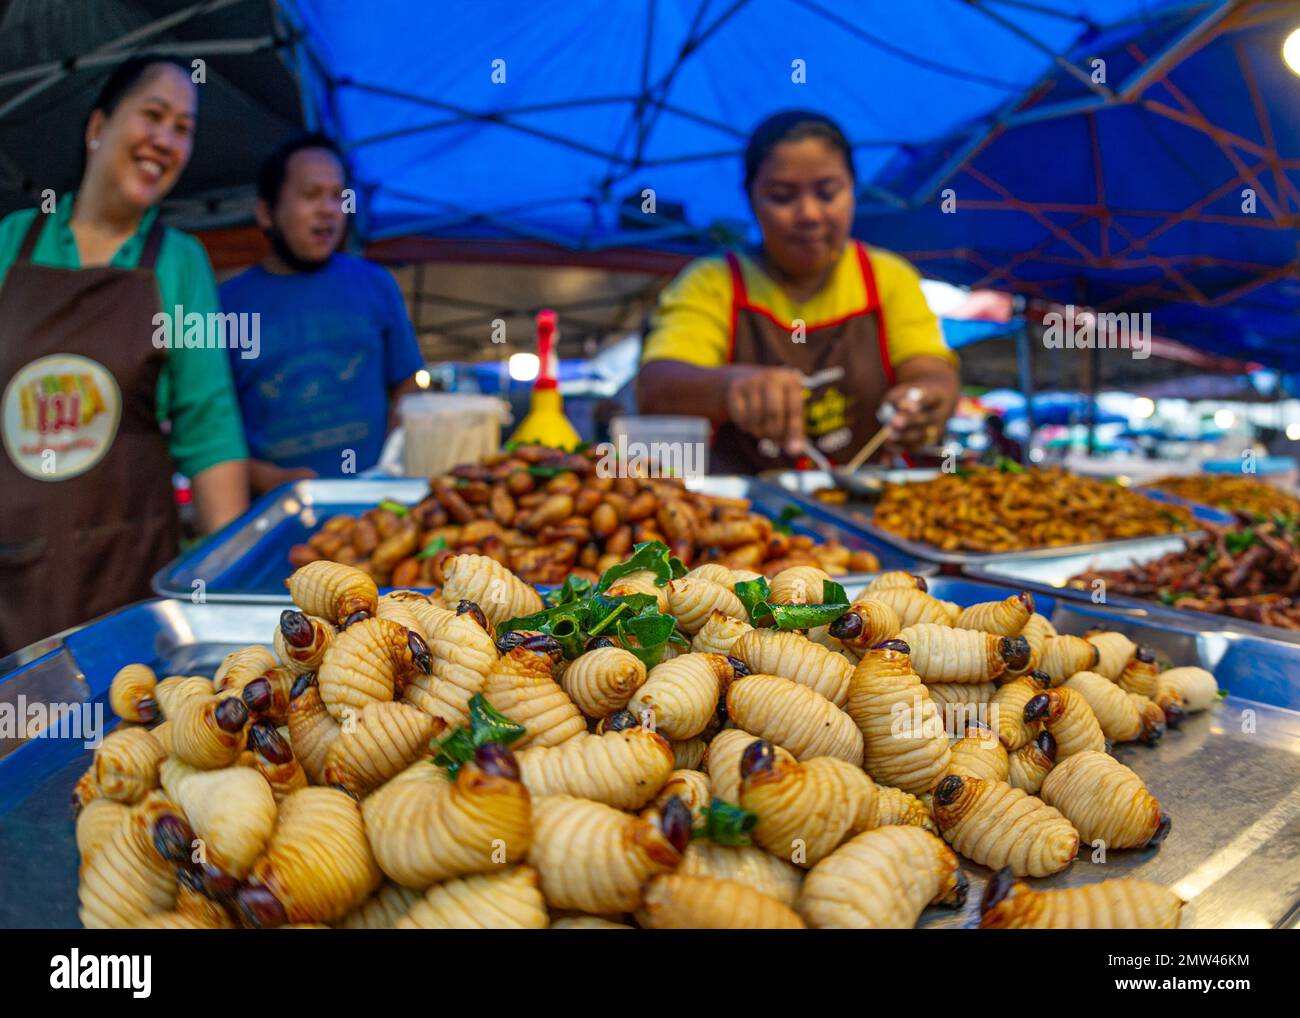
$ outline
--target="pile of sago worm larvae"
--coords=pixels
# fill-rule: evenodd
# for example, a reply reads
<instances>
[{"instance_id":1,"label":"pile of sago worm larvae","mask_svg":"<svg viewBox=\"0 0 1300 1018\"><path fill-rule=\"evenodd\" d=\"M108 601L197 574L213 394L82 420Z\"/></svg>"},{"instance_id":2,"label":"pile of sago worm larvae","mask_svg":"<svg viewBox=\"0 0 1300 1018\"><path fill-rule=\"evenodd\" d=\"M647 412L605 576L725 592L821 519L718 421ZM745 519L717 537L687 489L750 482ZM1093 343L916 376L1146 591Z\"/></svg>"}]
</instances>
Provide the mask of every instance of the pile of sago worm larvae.
<instances>
[{"instance_id":1,"label":"pile of sago worm larvae","mask_svg":"<svg viewBox=\"0 0 1300 1018\"><path fill-rule=\"evenodd\" d=\"M910 928L928 907L962 907L968 886L960 857L996 872L980 905L981 927L1177 927L1183 902L1168 888L1142 880L1113 879L1067 889L1038 889L1028 880L1061 872L1099 839L1113 852L1157 845L1171 821L1139 776L1107 753L1115 741L1156 741L1168 725L1217 701L1215 678L1197 667L1159 671L1151 655L1117 632L1059 635L1026 594L963 608L930 596L923 580L901 572L879 575L832 624L806 632L751 627L725 567L704 566L658 589L690 646L672 645L652 668L614 638L594 636L571 661L555 637L536 631L497 632L493 623L537 610L538 594L488 558L451 559L445 607L409 590L380 596L370 575L324 560L302 567L287 581L296 609L285 610L269 644L231 652L212 676L158 676L146 665L125 666L111 682L110 704L122 722L103 741L74 791L81 919L86 927L607 928ZM774 577L772 602L826 590L813 566ZM484 715L506 737L476 738Z\"/></svg>"}]
</instances>

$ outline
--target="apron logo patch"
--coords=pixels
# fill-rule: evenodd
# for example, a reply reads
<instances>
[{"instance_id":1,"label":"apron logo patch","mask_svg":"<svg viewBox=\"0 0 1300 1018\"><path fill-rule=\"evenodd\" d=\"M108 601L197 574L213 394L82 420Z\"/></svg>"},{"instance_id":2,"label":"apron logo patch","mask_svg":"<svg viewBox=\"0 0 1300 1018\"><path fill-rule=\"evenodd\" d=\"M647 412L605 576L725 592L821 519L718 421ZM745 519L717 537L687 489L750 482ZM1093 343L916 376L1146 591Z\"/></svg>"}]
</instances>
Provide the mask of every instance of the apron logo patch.
<instances>
[{"instance_id":1,"label":"apron logo patch","mask_svg":"<svg viewBox=\"0 0 1300 1018\"><path fill-rule=\"evenodd\" d=\"M55 354L38 359L21 368L9 382L0 401L0 414L5 450L16 467L25 474L38 480L58 481L82 474L98 463L110 449L117 434L121 413L121 395L115 379L104 366L89 358L70 354Z\"/></svg>"}]
</instances>

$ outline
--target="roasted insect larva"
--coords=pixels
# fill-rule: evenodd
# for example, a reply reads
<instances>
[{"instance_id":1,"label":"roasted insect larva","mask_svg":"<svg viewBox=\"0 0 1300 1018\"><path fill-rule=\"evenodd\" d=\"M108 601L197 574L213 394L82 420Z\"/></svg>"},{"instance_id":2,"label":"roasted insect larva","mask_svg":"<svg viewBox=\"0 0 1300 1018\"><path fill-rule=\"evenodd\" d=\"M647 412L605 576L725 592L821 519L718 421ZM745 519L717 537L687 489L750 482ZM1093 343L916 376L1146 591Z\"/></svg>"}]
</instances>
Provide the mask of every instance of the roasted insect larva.
<instances>
[{"instance_id":1,"label":"roasted insect larva","mask_svg":"<svg viewBox=\"0 0 1300 1018\"><path fill-rule=\"evenodd\" d=\"M1034 612L1034 603L1032 595L1026 592L1010 596L1003 601L978 603L962 609L954 624L956 628L980 631L1006 637L1021 635L1025 626Z\"/></svg>"},{"instance_id":2,"label":"roasted insect larva","mask_svg":"<svg viewBox=\"0 0 1300 1018\"><path fill-rule=\"evenodd\" d=\"M242 880L265 848L276 824L277 806L268 782L255 770L243 766L213 770L198 770L172 758L164 763L161 771L163 787L169 797L182 811L197 837L202 840L206 864L229 876Z\"/></svg>"},{"instance_id":3,"label":"roasted insect larva","mask_svg":"<svg viewBox=\"0 0 1300 1018\"><path fill-rule=\"evenodd\" d=\"M520 780L517 762L507 749L491 744L479 748L474 762L463 765L454 780L449 780L441 769L427 763L416 763L370 795L362 804L366 833L379 866L388 877L408 887L421 888L453 876L485 871L522 859L528 851L531 835L530 796Z\"/></svg>"},{"instance_id":4,"label":"roasted insect larva","mask_svg":"<svg viewBox=\"0 0 1300 1018\"><path fill-rule=\"evenodd\" d=\"M899 825L920 827L936 835L939 833L931 815L929 807L918 797L893 787L877 784L878 826Z\"/></svg>"},{"instance_id":5,"label":"roasted insect larva","mask_svg":"<svg viewBox=\"0 0 1300 1018\"><path fill-rule=\"evenodd\" d=\"M707 815L712 799L711 786L708 776L700 770L678 770L672 772L654 797L654 805L658 810L662 810L670 798L676 796L691 813L693 829L699 831L705 826Z\"/></svg>"},{"instance_id":6,"label":"roasted insect larva","mask_svg":"<svg viewBox=\"0 0 1300 1018\"><path fill-rule=\"evenodd\" d=\"M260 720L250 725L248 731L248 744L252 753L254 767L269 784L277 806L287 796L308 785L308 777L301 763L295 758L290 743L270 721Z\"/></svg>"},{"instance_id":7,"label":"roasted insect larva","mask_svg":"<svg viewBox=\"0 0 1300 1018\"><path fill-rule=\"evenodd\" d=\"M992 700L990 721L995 727L1001 740L1008 751L1013 752L1029 742L1042 727L1038 724L1024 721L1024 709L1029 700L1049 687L1050 679L1043 672L1032 672L999 687Z\"/></svg>"},{"instance_id":8,"label":"roasted insect larva","mask_svg":"<svg viewBox=\"0 0 1300 1018\"><path fill-rule=\"evenodd\" d=\"M888 587L870 590L867 599L885 604L893 610L898 617L900 628L920 623L931 623L945 625L951 625L950 613L943 603L917 588L901 587Z\"/></svg>"},{"instance_id":9,"label":"roasted insect larva","mask_svg":"<svg viewBox=\"0 0 1300 1018\"><path fill-rule=\"evenodd\" d=\"M705 563L688 571L687 577L706 579L731 589L739 579L732 570L718 563Z\"/></svg>"},{"instance_id":10,"label":"roasted insect larva","mask_svg":"<svg viewBox=\"0 0 1300 1018\"><path fill-rule=\"evenodd\" d=\"M683 577L669 582L667 586L668 612L676 618L679 627L689 635L693 635L703 628L715 610L734 618L743 619L747 614L742 603L732 590L710 580L694 577Z\"/></svg>"},{"instance_id":11,"label":"roasted insect larva","mask_svg":"<svg viewBox=\"0 0 1300 1018\"><path fill-rule=\"evenodd\" d=\"M142 929L192 930L197 929L234 929L235 925L224 907L200 893L181 885L174 910L158 912L142 917L131 924L129 928Z\"/></svg>"},{"instance_id":12,"label":"roasted insect larva","mask_svg":"<svg viewBox=\"0 0 1300 1018\"><path fill-rule=\"evenodd\" d=\"M254 864L250 879L236 894L236 903L246 924L261 927L306 922L330 922L338 919L363 902L380 883L381 875L367 841L359 805L345 792L327 788L303 788L281 802L275 828L265 852Z\"/></svg>"},{"instance_id":13,"label":"roasted insect larva","mask_svg":"<svg viewBox=\"0 0 1300 1018\"><path fill-rule=\"evenodd\" d=\"M1150 794L1137 774L1104 752L1082 752L1064 760L1047 775L1042 787L1041 799L1062 813L1076 827L1083 842L1093 843L1100 839L1109 848L1119 849L1143 847L1164 839L1170 825L1168 817L1163 814L1158 800Z\"/></svg>"},{"instance_id":14,"label":"roasted insect larva","mask_svg":"<svg viewBox=\"0 0 1300 1018\"><path fill-rule=\"evenodd\" d=\"M1138 647L1117 680L1118 686L1126 692L1137 694L1149 699L1154 699L1157 689L1159 672L1154 654L1146 648Z\"/></svg>"},{"instance_id":15,"label":"roasted insect larva","mask_svg":"<svg viewBox=\"0 0 1300 1018\"><path fill-rule=\"evenodd\" d=\"M729 655L736 640L753 629L749 623L715 610L711 614L709 619L691 640L690 648L693 652Z\"/></svg>"},{"instance_id":16,"label":"roasted insect larva","mask_svg":"<svg viewBox=\"0 0 1300 1018\"><path fill-rule=\"evenodd\" d=\"M1004 637L968 629L955 629L942 624L923 623L905 627L896 637L908 645L913 668L924 682L943 683L985 683L995 680L1010 668L1021 668L1029 659L1028 641L1019 636Z\"/></svg>"},{"instance_id":17,"label":"roasted insect larva","mask_svg":"<svg viewBox=\"0 0 1300 1018\"><path fill-rule=\"evenodd\" d=\"M1163 735L1166 725L1163 712L1154 702L1136 694L1126 692L1118 685L1093 672L1083 671L1077 673L1067 680L1063 688L1072 689L1082 695L1092 709L1105 737L1113 742L1125 742L1137 739L1152 745Z\"/></svg>"},{"instance_id":18,"label":"roasted insect larva","mask_svg":"<svg viewBox=\"0 0 1300 1018\"><path fill-rule=\"evenodd\" d=\"M316 671L319 667L325 652L335 636L335 629L328 620L308 615L300 611L285 610L281 615L273 640L275 654L287 669L297 675Z\"/></svg>"},{"instance_id":19,"label":"roasted insect larva","mask_svg":"<svg viewBox=\"0 0 1300 1018\"><path fill-rule=\"evenodd\" d=\"M1077 672L1091 669L1095 667L1100 657L1100 650L1088 641L1073 635L1050 636L1046 641L1038 669L1049 677L1053 686L1059 686Z\"/></svg>"},{"instance_id":20,"label":"roasted insect larva","mask_svg":"<svg viewBox=\"0 0 1300 1018\"><path fill-rule=\"evenodd\" d=\"M75 814L100 797L100 793L95 781L94 771L95 770L93 760L91 764L81 776L74 786L71 798Z\"/></svg>"},{"instance_id":21,"label":"roasted insect larva","mask_svg":"<svg viewBox=\"0 0 1300 1018\"><path fill-rule=\"evenodd\" d=\"M340 725L329 713L320 697L317 685L304 676L296 681L288 713L288 727L294 754L312 781L317 784L323 783L325 762L330 746L340 735Z\"/></svg>"},{"instance_id":22,"label":"roasted insect larva","mask_svg":"<svg viewBox=\"0 0 1300 1018\"><path fill-rule=\"evenodd\" d=\"M369 574L353 566L319 560L300 567L285 581L294 602L303 613L325 619L336 625L349 625L354 621L374 615L378 602L378 591L374 580Z\"/></svg>"},{"instance_id":23,"label":"roasted insect larva","mask_svg":"<svg viewBox=\"0 0 1300 1018\"><path fill-rule=\"evenodd\" d=\"M744 730L780 745L801 761L824 756L836 757L858 767L862 766L864 748L863 735L850 717L812 689L776 675L753 675L735 680L727 690L726 703L728 716Z\"/></svg>"},{"instance_id":24,"label":"roasted insect larva","mask_svg":"<svg viewBox=\"0 0 1300 1018\"><path fill-rule=\"evenodd\" d=\"M586 733L586 723L581 712L551 675L561 656L559 645L550 637L536 636L527 639L495 663L484 680L482 693L492 706L512 721L525 727L526 733L512 746L517 750L533 746L555 746Z\"/></svg>"},{"instance_id":25,"label":"roasted insect larva","mask_svg":"<svg viewBox=\"0 0 1300 1018\"><path fill-rule=\"evenodd\" d=\"M642 594L655 597L658 603L660 611L668 611L668 599L665 587L658 584L656 575L651 570L641 570L621 577L607 589L606 594L611 597L622 597L634 594Z\"/></svg>"},{"instance_id":26,"label":"roasted insect larva","mask_svg":"<svg viewBox=\"0 0 1300 1018\"><path fill-rule=\"evenodd\" d=\"M240 699L210 694L195 696L182 702L171 721L172 753L183 762L202 769L212 769L229 766L238 758L244 747L245 727L249 717L248 709Z\"/></svg>"},{"instance_id":27,"label":"roasted insect larva","mask_svg":"<svg viewBox=\"0 0 1300 1018\"><path fill-rule=\"evenodd\" d=\"M569 664L561 678L561 686L573 702L586 716L594 718L606 717L624 708L632 696L646 681L647 673L644 663L629 651L616 647L601 647L581 655Z\"/></svg>"},{"instance_id":28,"label":"roasted insect larva","mask_svg":"<svg viewBox=\"0 0 1300 1018\"><path fill-rule=\"evenodd\" d=\"M865 588L866 592L886 589L907 588L915 589L923 592L928 592L928 584L924 578L904 571L895 570L881 573L868 582Z\"/></svg>"},{"instance_id":29,"label":"roasted insect larva","mask_svg":"<svg viewBox=\"0 0 1300 1018\"><path fill-rule=\"evenodd\" d=\"M137 803L159 785L159 766L166 755L164 748L144 728L119 728L105 737L94 753L94 781L99 793L108 798L129 804Z\"/></svg>"},{"instance_id":30,"label":"roasted insect larva","mask_svg":"<svg viewBox=\"0 0 1300 1018\"><path fill-rule=\"evenodd\" d=\"M789 906L742 883L703 876L687 875L679 873L656 877L647 887L641 909L637 913L638 922L648 929L804 929L804 923Z\"/></svg>"},{"instance_id":31,"label":"roasted insect larva","mask_svg":"<svg viewBox=\"0 0 1300 1018\"><path fill-rule=\"evenodd\" d=\"M701 765L708 747L706 740L700 735L687 740L671 741L670 745L674 755L674 769L702 769Z\"/></svg>"},{"instance_id":32,"label":"roasted insect larva","mask_svg":"<svg viewBox=\"0 0 1300 1018\"><path fill-rule=\"evenodd\" d=\"M876 782L893 786L914 794L929 792L946 771L950 761L949 743L940 717L925 687L911 667L906 644L896 640L883 643L865 654L851 677L846 711L864 737L866 750L866 770Z\"/></svg>"},{"instance_id":33,"label":"roasted insect larva","mask_svg":"<svg viewBox=\"0 0 1300 1018\"><path fill-rule=\"evenodd\" d=\"M212 684L208 679L200 676L171 676L158 683L154 696L165 717L171 720L179 710L182 703L191 698L211 695L214 691Z\"/></svg>"},{"instance_id":34,"label":"roasted insect larva","mask_svg":"<svg viewBox=\"0 0 1300 1018\"><path fill-rule=\"evenodd\" d=\"M1014 676L1025 672L1039 669L1048 639L1057 635L1055 628L1047 618L1040 614L1034 613L1030 617L1019 635L1023 636L1030 645L1030 657L1022 669L1008 669L1007 676Z\"/></svg>"},{"instance_id":35,"label":"roasted insect larva","mask_svg":"<svg viewBox=\"0 0 1300 1018\"><path fill-rule=\"evenodd\" d=\"M431 754L430 741L442 733L446 726L442 719L431 717L404 702L371 702L344 725L329 747L323 764L323 783L340 786L359 795L365 795L420 758Z\"/></svg>"},{"instance_id":36,"label":"roasted insect larva","mask_svg":"<svg viewBox=\"0 0 1300 1018\"><path fill-rule=\"evenodd\" d=\"M633 929L634 927L604 919L597 916L573 915L557 919L551 922L549 929Z\"/></svg>"},{"instance_id":37,"label":"roasted insect larva","mask_svg":"<svg viewBox=\"0 0 1300 1018\"><path fill-rule=\"evenodd\" d=\"M254 645L232 652L225 657L213 677L213 686L219 695L238 695L249 682L276 667L278 663L274 655L267 649L259 645Z\"/></svg>"},{"instance_id":38,"label":"roasted insect larva","mask_svg":"<svg viewBox=\"0 0 1300 1018\"><path fill-rule=\"evenodd\" d=\"M1105 738L1100 725L1088 702L1077 690L1061 687L1034 696L1026 704L1023 715L1026 723L1041 721L1045 728L1051 732L1057 744L1058 761L1077 753L1089 750L1105 751Z\"/></svg>"},{"instance_id":39,"label":"roasted insect larva","mask_svg":"<svg viewBox=\"0 0 1300 1018\"><path fill-rule=\"evenodd\" d=\"M726 802L739 804L741 780L740 763L745 749L760 738L738 728L730 728L720 731L709 744L703 762L704 768L710 779L713 796ZM779 745L774 744L773 748L778 761L794 762L794 756Z\"/></svg>"},{"instance_id":40,"label":"roasted insect larva","mask_svg":"<svg viewBox=\"0 0 1300 1018\"><path fill-rule=\"evenodd\" d=\"M620 809L637 809L651 800L673 773L673 752L666 740L631 720L630 727L597 735L583 733L557 746L534 746L517 753L521 780L533 796L566 795L605 803Z\"/></svg>"},{"instance_id":41,"label":"roasted insect larva","mask_svg":"<svg viewBox=\"0 0 1300 1018\"><path fill-rule=\"evenodd\" d=\"M628 701L627 709L644 722L651 715L655 730L670 740L684 740L701 734L713 719L718 707L719 698L737 673L740 664L720 655L689 653L661 663L650 670L647 680Z\"/></svg>"},{"instance_id":42,"label":"roasted insect larva","mask_svg":"<svg viewBox=\"0 0 1300 1018\"><path fill-rule=\"evenodd\" d=\"M434 885L393 925L398 929L546 929L549 921L546 904L540 889L538 872L529 866L514 866L493 872L453 879Z\"/></svg>"},{"instance_id":43,"label":"roasted insect larva","mask_svg":"<svg viewBox=\"0 0 1300 1018\"><path fill-rule=\"evenodd\" d=\"M847 699L848 684L854 668L843 656L811 642L798 633L766 629L753 629L733 644L732 656L744 663L752 673L779 675L812 689L842 709Z\"/></svg>"},{"instance_id":44,"label":"roasted insect larva","mask_svg":"<svg viewBox=\"0 0 1300 1018\"><path fill-rule=\"evenodd\" d=\"M1095 646L1099 653L1098 659L1091 669L1112 681L1117 681L1137 650L1137 645L1125 635L1115 632L1095 630L1085 634L1085 640Z\"/></svg>"},{"instance_id":45,"label":"roasted insect larva","mask_svg":"<svg viewBox=\"0 0 1300 1018\"><path fill-rule=\"evenodd\" d=\"M833 757L817 757L801 762L778 761L771 745L761 739L747 747L742 758L740 805L759 817L752 833L755 842L775 855L801 866L811 866L832 852L846 838L877 825L877 796L875 784L860 768Z\"/></svg>"},{"instance_id":46,"label":"roasted insect larva","mask_svg":"<svg viewBox=\"0 0 1300 1018\"><path fill-rule=\"evenodd\" d=\"M349 627L337 636L326 650L316 677L321 698L335 720L343 721L348 712L358 712L369 703L393 700L417 674L430 675L432 662L428 647L421 635L391 621L377 618L367 618Z\"/></svg>"},{"instance_id":47,"label":"roasted insect larva","mask_svg":"<svg viewBox=\"0 0 1300 1018\"><path fill-rule=\"evenodd\" d=\"M443 718L453 725L468 723L468 701L482 689L484 679L499 657L493 638L480 623L474 604L466 605L464 611L443 609L433 605L411 602L410 606L419 621L430 652L431 670L430 675L416 674L402 696L406 701L433 716Z\"/></svg>"},{"instance_id":48,"label":"roasted insect larva","mask_svg":"<svg viewBox=\"0 0 1300 1018\"><path fill-rule=\"evenodd\" d=\"M641 818L600 803L564 796L540 797L533 801L532 845L528 853L528 863L540 873L545 900L553 908L574 909L589 913L625 912L635 910L641 902L643 884L652 876L675 869L690 839L691 819L686 808L674 800L659 814Z\"/></svg>"},{"instance_id":49,"label":"roasted insect larva","mask_svg":"<svg viewBox=\"0 0 1300 1018\"><path fill-rule=\"evenodd\" d=\"M823 600L824 583L832 580L830 574L814 566L792 566L779 572L771 578L768 600L774 604L822 604Z\"/></svg>"},{"instance_id":50,"label":"roasted insect larva","mask_svg":"<svg viewBox=\"0 0 1300 1018\"><path fill-rule=\"evenodd\" d=\"M1007 780L1013 787L1021 789L1032 795L1037 795L1045 778L1055 764L1057 753L1056 742L1050 731L1045 730L1038 733L1028 742L1008 755L1009 772Z\"/></svg>"},{"instance_id":51,"label":"roasted insect larva","mask_svg":"<svg viewBox=\"0 0 1300 1018\"><path fill-rule=\"evenodd\" d=\"M878 643L896 637L902 626L897 613L891 606L883 601L864 596L856 600L845 613L829 625L827 632L850 650L860 654Z\"/></svg>"},{"instance_id":52,"label":"roasted insect larva","mask_svg":"<svg viewBox=\"0 0 1300 1018\"><path fill-rule=\"evenodd\" d=\"M934 817L945 839L957 852L976 863L996 869L1009 865L1016 875L1042 877L1066 869L1079 850L1079 835L1067 819L1055 809L1004 782L989 782L976 778L948 774L936 787L933 803Z\"/></svg>"},{"instance_id":53,"label":"roasted insect larva","mask_svg":"<svg viewBox=\"0 0 1300 1018\"><path fill-rule=\"evenodd\" d=\"M1208 709L1218 698L1217 682L1211 673L1199 667L1178 667L1161 672L1158 677L1156 701L1165 712L1170 724L1177 724L1185 713L1192 713Z\"/></svg>"},{"instance_id":54,"label":"roasted insect larva","mask_svg":"<svg viewBox=\"0 0 1300 1018\"><path fill-rule=\"evenodd\" d=\"M500 622L542 611L543 605L538 593L494 559L485 555L454 555L443 564L444 584L442 594L449 604L465 599L479 606L486 616L492 630Z\"/></svg>"},{"instance_id":55,"label":"roasted insect larva","mask_svg":"<svg viewBox=\"0 0 1300 1018\"><path fill-rule=\"evenodd\" d=\"M995 683L925 683L926 687L947 732L961 732L971 723L985 719L990 713L989 707L998 688Z\"/></svg>"},{"instance_id":56,"label":"roasted insect larva","mask_svg":"<svg viewBox=\"0 0 1300 1018\"><path fill-rule=\"evenodd\" d=\"M157 678L152 669L142 664L130 664L119 670L112 679L109 692L109 705L116 715L124 720L137 723L147 723L156 719L159 712L154 696Z\"/></svg>"},{"instance_id":57,"label":"roasted insect larva","mask_svg":"<svg viewBox=\"0 0 1300 1018\"><path fill-rule=\"evenodd\" d=\"M420 890L410 888L385 880L375 893L335 923L336 928L353 929L390 929L424 896Z\"/></svg>"},{"instance_id":58,"label":"roasted insect larva","mask_svg":"<svg viewBox=\"0 0 1300 1018\"><path fill-rule=\"evenodd\" d=\"M937 837L919 827L887 826L859 834L813 867L806 877L796 908L811 926L819 928L888 929L913 928L926 906L937 903L959 908L964 902L968 883L952 850Z\"/></svg>"},{"instance_id":59,"label":"roasted insect larva","mask_svg":"<svg viewBox=\"0 0 1300 1018\"><path fill-rule=\"evenodd\" d=\"M1035 890L1025 883L1012 880L1009 873L998 873L989 882L982 902L980 928L987 929L1177 929L1184 902L1168 887L1148 881L1129 879L1110 880L1075 888Z\"/></svg>"},{"instance_id":60,"label":"roasted insect larva","mask_svg":"<svg viewBox=\"0 0 1300 1018\"><path fill-rule=\"evenodd\" d=\"M978 726L972 726L966 729L964 737L956 741L951 747L951 759L947 773L981 778L988 781L1007 781L1009 770L1008 754L995 733L988 729Z\"/></svg>"},{"instance_id":61,"label":"roasted insect larva","mask_svg":"<svg viewBox=\"0 0 1300 1018\"><path fill-rule=\"evenodd\" d=\"M805 872L790 862L775 856L755 845L727 846L717 844L705 838L696 837L690 844L676 873L684 875L708 877L719 880L727 880L746 885L763 894L791 907L795 904Z\"/></svg>"},{"instance_id":62,"label":"roasted insect larva","mask_svg":"<svg viewBox=\"0 0 1300 1018\"><path fill-rule=\"evenodd\" d=\"M97 798L86 804L77 817L75 831L76 843L83 865L110 840L115 830L130 814L130 806L109 798Z\"/></svg>"},{"instance_id":63,"label":"roasted insect larva","mask_svg":"<svg viewBox=\"0 0 1300 1018\"><path fill-rule=\"evenodd\" d=\"M187 859L193 834L162 793L154 792L135 805L96 852L83 859L79 883L80 919L85 928L124 928L148 914L170 910L176 898L177 884L173 864L161 856L154 844L162 838L183 850Z\"/></svg>"}]
</instances>

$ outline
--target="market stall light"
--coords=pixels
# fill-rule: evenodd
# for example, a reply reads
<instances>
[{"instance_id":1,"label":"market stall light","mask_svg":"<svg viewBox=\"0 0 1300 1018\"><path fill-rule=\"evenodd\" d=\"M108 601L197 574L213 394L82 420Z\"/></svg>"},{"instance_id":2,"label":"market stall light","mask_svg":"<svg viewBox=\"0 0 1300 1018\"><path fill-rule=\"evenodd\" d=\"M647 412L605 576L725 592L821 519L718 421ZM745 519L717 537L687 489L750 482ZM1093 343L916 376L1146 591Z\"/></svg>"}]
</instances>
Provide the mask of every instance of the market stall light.
<instances>
[{"instance_id":1,"label":"market stall light","mask_svg":"<svg viewBox=\"0 0 1300 1018\"><path fill-rule=\"evenodd\" d=\"M1236 414L1231 410L1224 408L1216 411L1214 415L1214 422L1217 428L1226 430L1232 428L1236 420Z\"/></svg>"},{"instance_id":2,"label":"market stall light","mask_svg":"<svg viewBox=\"0 0 1300 1018\"><path fill-rule=\"evenodd\" d=\"M425 369L420 369L415 374L415 380L418 387L422 389L428 389L431 382L431 374Z\"/></svg>"},{"instance_id":3,"label":"market stall light","mask_svg":"<svg viewBox=\"0 0 1300 1018\"><path fill-rule=\"evenodd\" d=\"M1044 449L1035 447L1030 450L1028 455L1031 462L1037 463L1044 460Z\"/></svg>"},{"instance_id":4,"label":"market stall light","mask_svg":"<svg viewBox=\"0 0 1300 1018\"><path fill-rule=\"evenodd\" d=\"M1154 400L1147 397L1138 397L1133 401L1132 410L1134 416L1143 419L1151 418L1154 414L1156 409Z\"/></svg>"},{"instance_id":5,"label":"market stall light","mask_svg":"<svg viewBox=\"0 0 1300 1018\"><path fill-rule=\"evenodd\" d=\"M1300 28L1297 28L1287 37L1283 45L1283 58L1287 66L1296 74L1300 76Z\"/></svg>"},{"instance_id":6,"label":"market stall light","mask_svg":"<svg viewBox=\"0 0 1300 1018\"><path fill-rule=\"evenodd\" d=\"M514 381L527 382L537 379L540 368L540 360L536 354L524 352L511 355L508 362L508 368L510 376Z\"/></svg>"},{"instance_id":7,"label":"market stall light","mask_svg":"<svg viewBox=\"0 0 1300 1018\"><path fill-rule=\"evenodd\" d=\"M1288 425L1285 432L1288 439L1294 441L1300 441L1300 423L1293 423Z\"/></svg>"}]
</instances>

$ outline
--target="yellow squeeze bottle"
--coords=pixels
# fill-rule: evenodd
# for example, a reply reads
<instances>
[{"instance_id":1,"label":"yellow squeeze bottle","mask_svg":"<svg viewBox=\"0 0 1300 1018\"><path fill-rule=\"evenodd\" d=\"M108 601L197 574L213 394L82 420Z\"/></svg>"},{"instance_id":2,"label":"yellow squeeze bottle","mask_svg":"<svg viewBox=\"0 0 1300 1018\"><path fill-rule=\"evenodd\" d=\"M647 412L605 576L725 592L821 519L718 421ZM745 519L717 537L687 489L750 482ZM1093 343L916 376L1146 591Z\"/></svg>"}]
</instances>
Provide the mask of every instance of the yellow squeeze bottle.
<instances>
[{"instance_id":1,"label":"yellow squeeze bottle","mask_svg":"<svg viewBox=\"0 0 1300 1018\"><path fill-rule=\"evenodd\" d=\"M558 390L557 373L557 353L555 341L557 318L555 310L545 309L538 313L536 320L539 365L539 372L532 391L529 412L511 437L511 442L533 444L572 450L581 443L581 438L564 415L562 398Z\"/></svg>"}]
</instances>

